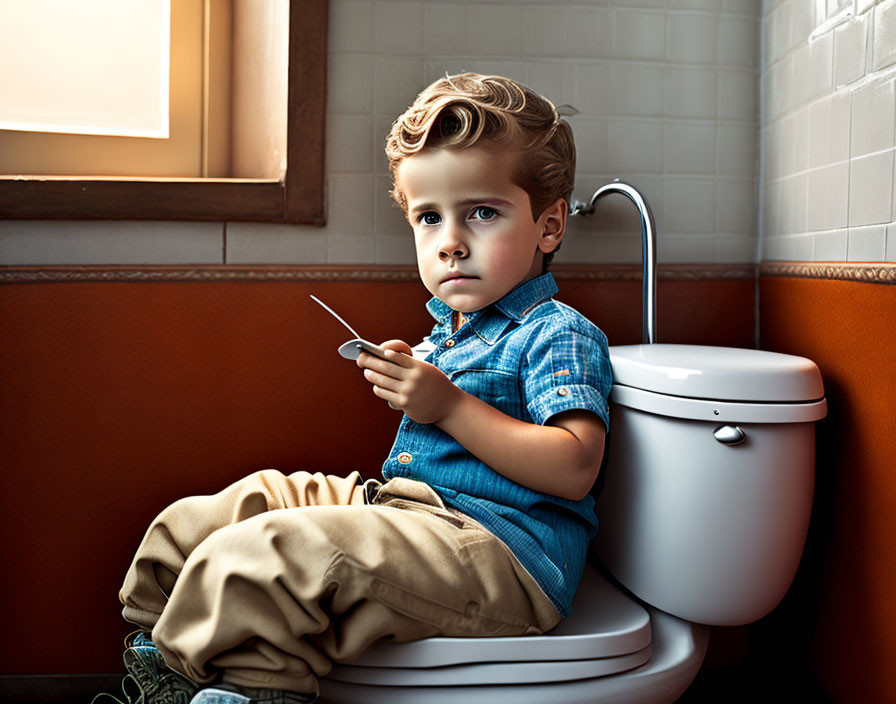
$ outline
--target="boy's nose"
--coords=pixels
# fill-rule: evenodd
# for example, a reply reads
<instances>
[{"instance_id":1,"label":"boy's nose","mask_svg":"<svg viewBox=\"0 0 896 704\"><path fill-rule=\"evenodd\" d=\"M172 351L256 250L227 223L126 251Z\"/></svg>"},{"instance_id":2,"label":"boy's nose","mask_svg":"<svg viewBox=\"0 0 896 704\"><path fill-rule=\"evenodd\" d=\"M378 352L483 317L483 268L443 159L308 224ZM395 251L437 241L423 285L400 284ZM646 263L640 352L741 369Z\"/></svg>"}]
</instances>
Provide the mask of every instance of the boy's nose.
<instances>
[{"instance_id":1,"label":"boy's nose","mask_svg":"<svg viewBox=\"0 0 896 704\"><path fill-rule=\"evenodd\" d=\"M459 259L465 258L468 254L468 249L463 241L452 228L448 228L439 244L439 258L443 261L454 258Z\"/></svg>"},{"instance_id":2,"label":"boy's nose","mask_svg":"<svg viewBox=\"0 0 896 704\"><path fill-rule=\"evenodd\" d=\"M440 248L439 255L440 259L444 261L451 259L465 259L468 253L465 247L458 245L451 247L444 247Z\"/></svg>"}]
</instances>

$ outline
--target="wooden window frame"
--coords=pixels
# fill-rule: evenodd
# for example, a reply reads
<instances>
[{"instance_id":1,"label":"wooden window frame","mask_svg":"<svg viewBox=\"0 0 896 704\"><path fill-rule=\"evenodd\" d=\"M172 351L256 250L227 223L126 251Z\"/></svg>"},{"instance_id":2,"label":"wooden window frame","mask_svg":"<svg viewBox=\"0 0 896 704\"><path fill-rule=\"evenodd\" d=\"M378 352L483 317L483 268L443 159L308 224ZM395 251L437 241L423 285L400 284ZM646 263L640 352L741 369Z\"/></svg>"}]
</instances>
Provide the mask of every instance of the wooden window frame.
<instances>
[{"instance_id":1,"label":"wooden window frame","mask_svg":"<svg viewBox=\"0 0 896 704\"><path fill-rule=\"evenodd\" d=\"M96 219L254 221L306 224L321 226L325 224L324 182L324 147L326 98L327 0L290 0L289 11L287 141L287 165L283 179L150 178L146 179L36 176L32 177L0 176L0 219Z\"/></svg>"}]
</instances>

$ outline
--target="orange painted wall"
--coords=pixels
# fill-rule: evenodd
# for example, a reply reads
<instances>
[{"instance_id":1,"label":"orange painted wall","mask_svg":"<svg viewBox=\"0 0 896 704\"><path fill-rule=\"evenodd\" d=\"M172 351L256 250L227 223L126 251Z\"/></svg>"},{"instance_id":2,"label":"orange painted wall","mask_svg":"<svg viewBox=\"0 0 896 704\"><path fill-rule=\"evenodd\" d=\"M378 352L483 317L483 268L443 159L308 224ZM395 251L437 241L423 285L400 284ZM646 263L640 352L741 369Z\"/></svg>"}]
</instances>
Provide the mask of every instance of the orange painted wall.
<instances>
[{"instance_id":1,"label":"orange painted wall","mask_svg":"<svg viewBox=\"0 0 896 704\"><path fill-rule=\"evenodd\" d=\"M363 335L375 340L402 337L417 341L430 329L425 290L415 282L218 282L194 283L157 282L33 283L0 285L0 538L4 547L0 653L0 674L119 672L122 636L130 630L120 618L117 591L133 552L151 518L168 503L186 494L213 492L253 470L268 467L344 473L356 468L373 477L389 449L399 417L375 398L352 365L336 355L335 348L347 338L341 327L307 298L313 292L345 316ZM752 346L754 283L751 279L659 282L660 341ZM560 280L560 298L583 311L606 331L613 344L640 342L640 282ZM63 640L76 647L54 647Z\"/></svg>"},{"instance_id":2,"label":"orange painted wall","mask_svg":"<svg viewBox=\"0 0 896 704\"><path fill-rule=\"evenodd\" d=\"M760 277L760 346L764 349L806 356L820 365L829 404L829 416L818 424L818 450L816 496L807 549L798 578L785 604L754 631L752 650L768 661L804 662L832 703L896 702L896 538L896 286L846 281Z\"/></svg>"}]
</instances>

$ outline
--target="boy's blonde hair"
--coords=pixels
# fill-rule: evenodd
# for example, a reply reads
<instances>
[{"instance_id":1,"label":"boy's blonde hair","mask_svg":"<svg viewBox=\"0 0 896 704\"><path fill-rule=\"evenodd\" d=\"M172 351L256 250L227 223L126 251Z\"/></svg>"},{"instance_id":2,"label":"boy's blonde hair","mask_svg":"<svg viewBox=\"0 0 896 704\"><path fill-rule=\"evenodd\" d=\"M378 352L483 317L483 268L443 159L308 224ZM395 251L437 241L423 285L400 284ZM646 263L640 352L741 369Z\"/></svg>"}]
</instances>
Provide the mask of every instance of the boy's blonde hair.
<instances>
[{"instance_id":1,"label":"boy's blonde hair","mask_svg":"<svg viewBox=\"0 0 896 704\"><path fill-rule=\"evenodd\" d=\"M559 197L569 201L574 185L576 154L571 127L558 115L553 103L526 87L508 78L470 73L462 73L437 80L421 92L413 103L392 125L385 147L393 182L392 197L407 213L407 200L396 184L397 169L403 160L425 149L436 148L463 149L476 145L491 149L508 148L520 151L512 181L528 193L534 220Z\"/></svg>"}]
</instances>

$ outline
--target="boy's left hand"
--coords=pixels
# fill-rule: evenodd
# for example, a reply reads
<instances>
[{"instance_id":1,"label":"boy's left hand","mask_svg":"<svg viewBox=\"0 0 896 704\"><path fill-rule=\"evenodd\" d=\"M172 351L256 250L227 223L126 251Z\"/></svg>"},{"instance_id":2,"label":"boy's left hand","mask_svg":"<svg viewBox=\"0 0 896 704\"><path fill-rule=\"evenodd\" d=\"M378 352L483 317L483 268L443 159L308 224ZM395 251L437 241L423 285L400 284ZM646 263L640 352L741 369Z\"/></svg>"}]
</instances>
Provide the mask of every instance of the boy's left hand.
<instances>
[{"instance_id":1,"label":"boy's left hand","mask_svg":"<svg viewBox=\"0 0 896 704\"><path fill-rule=\"evenodd\" d=\"M373 394L387 401L391 408L402 411L413 420L422 424L435 423L442 419L449 411L458 394L462 392L434 365L413 358L411 346L400 340L389 340L380 346L386 350L386 360L365 352L361 353L355 363L364 370L364 376L373 386Z\"/></svg>"}]
</instances>

